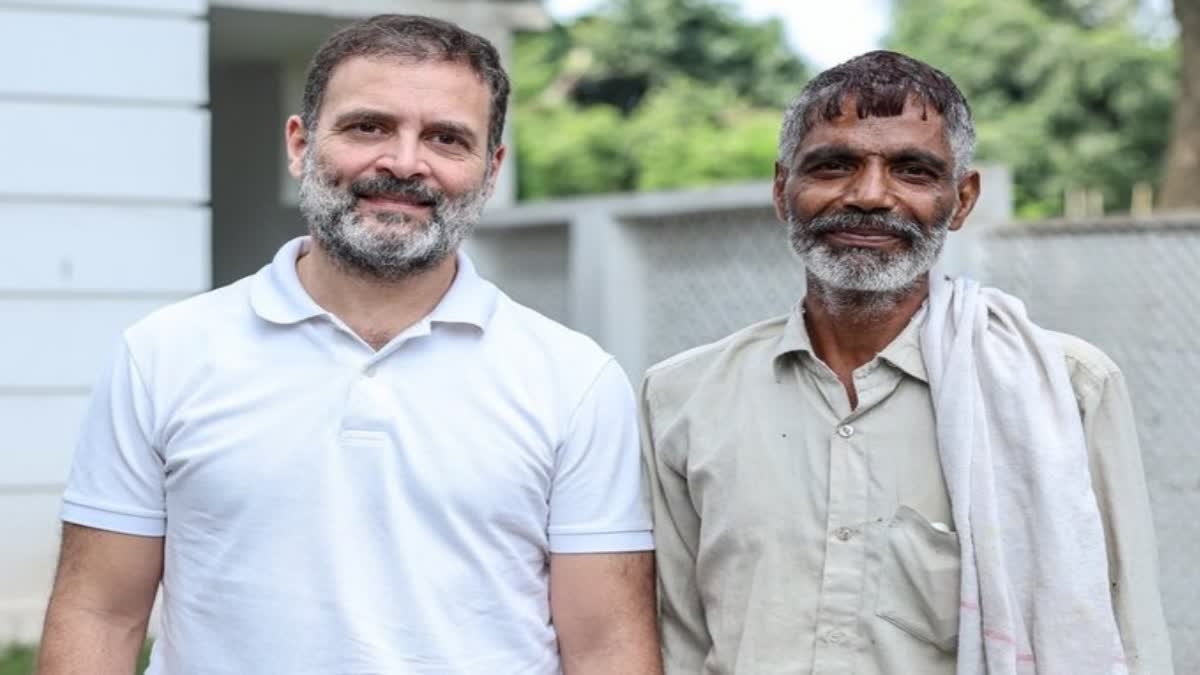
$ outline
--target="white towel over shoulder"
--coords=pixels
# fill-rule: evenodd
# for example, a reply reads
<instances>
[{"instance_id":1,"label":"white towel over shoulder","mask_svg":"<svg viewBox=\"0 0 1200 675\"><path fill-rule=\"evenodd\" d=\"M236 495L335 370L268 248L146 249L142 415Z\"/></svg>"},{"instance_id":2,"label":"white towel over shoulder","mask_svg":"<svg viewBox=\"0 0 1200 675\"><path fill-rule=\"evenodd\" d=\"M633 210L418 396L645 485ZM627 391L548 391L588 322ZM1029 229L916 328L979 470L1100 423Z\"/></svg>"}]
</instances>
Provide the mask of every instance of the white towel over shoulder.
<instances>
[{"instance_id":1,"label":"white towel over shoulder","mask_svg":"<svg viewBox=\"0 0 1200 675\"><path fill-rule=\"evenodd\" d=\"M1024 305L1016 298L966 279L948 280L931 276L929 311L922 335L922 350L930 378L940 455L962 551L961 608L957 671L959 675L1034 673L1041 675L1111 675L1127 673L1111 602L1103 528L1091 483L1082 424L1059 343L1028 319Z\"/></svg>"}]
</instances>

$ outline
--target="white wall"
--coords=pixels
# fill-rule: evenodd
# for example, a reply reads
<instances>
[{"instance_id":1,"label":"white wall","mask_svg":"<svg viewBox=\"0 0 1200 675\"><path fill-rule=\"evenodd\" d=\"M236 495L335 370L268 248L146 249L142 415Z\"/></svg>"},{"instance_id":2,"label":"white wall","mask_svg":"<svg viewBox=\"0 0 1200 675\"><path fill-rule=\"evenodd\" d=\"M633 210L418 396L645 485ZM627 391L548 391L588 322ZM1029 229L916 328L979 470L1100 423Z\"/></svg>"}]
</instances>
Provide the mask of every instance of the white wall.
<instances>
[{"instance_id":1,"label":"white wall","mask_svg":"<svg viewBox=\"0 0 1200 675\"><path fill-rule=\"evenodd\" d=\"M0 397L0 638L0 642L36 640L57 554L59 501L80 421L94 381L123 328L152 309L210 287L209 138L206 0L0 0L0 164Z\"/></svg>"}]
</instances>

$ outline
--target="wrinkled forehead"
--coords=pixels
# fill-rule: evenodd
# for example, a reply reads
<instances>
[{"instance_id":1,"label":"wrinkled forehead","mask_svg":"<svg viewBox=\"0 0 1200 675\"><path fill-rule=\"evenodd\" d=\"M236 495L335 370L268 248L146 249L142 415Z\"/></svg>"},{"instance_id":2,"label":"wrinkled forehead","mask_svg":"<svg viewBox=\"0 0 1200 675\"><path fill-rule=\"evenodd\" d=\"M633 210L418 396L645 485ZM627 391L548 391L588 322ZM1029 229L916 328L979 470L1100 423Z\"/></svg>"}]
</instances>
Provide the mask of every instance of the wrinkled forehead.
<instances>
[{"instance_id":1,"label":"wrinkled forehead","mask_svg":"<svg viewBox=\"0 0 1200 675\"><path fill-rule=\"evenodd\" d=\"M809 128L823 122L833 122L839 120L864 120L872 118L900 117L916 113L923 121L933 121L945 128L944 112L937 103L921 93L915 86L893 85L857 91L844 91L837 87L832 87L816 92L808 108L805 121Z\"/></svg>"},{"instance_id":2,"label":"wrinkled forehead","mask_svg":"<svg viewBox=\"0 0 1200 675\"><path fill-rule=\"evenodd\" d=\"M411 106L440 109L460 115L468 115L486 126L491 104L491 91L489 85L466 61L458 59L435 59L423 60L385 56L355 56L343 61L333 70L326 89L321 116L347 106Z\"/></svg>"},{"instance_id":3,"label":"wrinkled forehead","mask_svg":"<svg viewBox=\"0 0 1200 675\"><path fill-rule=\"evenodd\" d=\"M917 148L948 158L952 155L945 118L932 102L916 94L898 92L894 95L878 96L865 96L854 93L814 101L807 111L805 130L796 154L801 155L806 149L822 145L835 144L850 147L861 147L865 151L879 151L894 147Z\"/></svg>"}]
</instances>

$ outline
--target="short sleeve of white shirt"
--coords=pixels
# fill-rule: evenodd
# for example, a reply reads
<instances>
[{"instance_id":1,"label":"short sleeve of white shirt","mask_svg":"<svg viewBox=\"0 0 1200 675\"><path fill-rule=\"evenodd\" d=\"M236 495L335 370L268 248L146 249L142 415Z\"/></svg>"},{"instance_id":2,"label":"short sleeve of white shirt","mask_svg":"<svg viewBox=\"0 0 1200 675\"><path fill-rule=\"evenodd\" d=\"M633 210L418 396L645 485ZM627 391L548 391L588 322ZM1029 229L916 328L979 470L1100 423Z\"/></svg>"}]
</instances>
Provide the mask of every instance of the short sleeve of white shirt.
<instances>
[{"instance_id":1,"label":"short sleeve of white shirt","mask_svg":"<svg viewBox=\"0 0 1200 675\"><path fill-rule=\"evenodd\" d=\"M549 544L551 553L594 553L653 550L652 525L642 483L635 399L629 383L620 367L610 358L600 371L571 417L566 438L558 450L550 499Z\"/></svg>"},{"instance_id":2,"label":"short sleeve of white shirt","mask_svg":"<svg viewBox=\"0 0 1200 675\"><path fill-rule=\"evenodd\" d=\"M163 536L165 532L164 470L162 456L153 443L153 408L141 374L126 341L122 339L109 370L98 382L83 424L64 498L61 520L94 528L141 536Z\"/></svg>"}]
</instances>

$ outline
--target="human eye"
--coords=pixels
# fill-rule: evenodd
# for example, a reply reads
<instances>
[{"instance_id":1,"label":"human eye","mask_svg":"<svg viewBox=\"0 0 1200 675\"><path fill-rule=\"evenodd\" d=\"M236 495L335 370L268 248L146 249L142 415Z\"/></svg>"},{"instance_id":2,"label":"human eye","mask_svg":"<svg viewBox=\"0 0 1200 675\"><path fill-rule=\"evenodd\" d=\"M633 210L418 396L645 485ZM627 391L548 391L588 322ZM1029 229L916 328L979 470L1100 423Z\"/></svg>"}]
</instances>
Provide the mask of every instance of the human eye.
<instances>
[{"instance_id":1,"label":"human eye","mask_svg":"<svg viewBox=\"0 0 1200 675\"><path fill-rule=\"evenodd\" d=\"M940 176L939 172L928 166L921 164L905 164L897 168L897 173L901 176L907 179L925 181L938 179Z\"/></svg>"},{"instance_id":2,"label":"human eye","mask_svg":"<svg viewBox=\"0 0 1200 675\"><path fill-rule=\"evenodd\" d=\"M467 146L466 142L461 135L452 132L444 131L439 131L430 135L431 142L438 145L453 148L462 148Z\"/></svg>"},{"instance_id":3,"label":"human eye","mask_svg":"<svg viewBox=\"0 0 1200 675\"><path fill-rule=\"evenodd\" d=\"M379 135L385 132L385 128L379 123L371 121L359 121L349 125L348 128L352 132L363 135Z\"/></svg>"}]
</instances>

